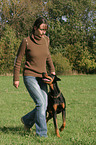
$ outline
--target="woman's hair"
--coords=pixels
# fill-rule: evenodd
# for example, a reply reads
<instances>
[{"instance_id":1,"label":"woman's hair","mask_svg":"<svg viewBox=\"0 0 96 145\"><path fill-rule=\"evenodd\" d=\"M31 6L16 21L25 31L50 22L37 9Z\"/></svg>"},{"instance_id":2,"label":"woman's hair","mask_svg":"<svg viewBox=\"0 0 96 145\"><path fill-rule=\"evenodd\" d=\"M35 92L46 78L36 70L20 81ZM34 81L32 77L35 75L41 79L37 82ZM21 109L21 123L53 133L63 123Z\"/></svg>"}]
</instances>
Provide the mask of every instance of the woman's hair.
<instances>
[{"instance_id":1,"label":"woman's hair","mask_svg":"<svg viewBox=\"0 0 96 145\"><path fill-rule=\"evenodd\" d=\"M32 32L33 32L34 35L34 27L35 25L38 29L39 28L41 24L46 24L48 26L47 22L43 17L39 17L39 19L38 17L34 23Z\"/></svg>"}]
</instances>

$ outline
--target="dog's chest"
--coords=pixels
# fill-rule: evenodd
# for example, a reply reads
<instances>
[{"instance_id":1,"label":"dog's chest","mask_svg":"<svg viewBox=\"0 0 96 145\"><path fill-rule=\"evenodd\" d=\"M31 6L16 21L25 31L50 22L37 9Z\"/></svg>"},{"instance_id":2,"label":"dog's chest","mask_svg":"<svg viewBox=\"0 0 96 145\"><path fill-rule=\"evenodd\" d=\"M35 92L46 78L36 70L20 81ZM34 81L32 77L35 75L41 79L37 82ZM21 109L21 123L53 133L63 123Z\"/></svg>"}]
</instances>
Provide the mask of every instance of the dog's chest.
<instances>
[{"instance_id":1,"label":"dog's chest","mask_svg":"<svg viewBox=\"0 0 96 145\"><path fill-rule=\"evenodd\" d=\"M56 98L57 97L52 96L50 92L48 95L48 110L52 110L53 108L54 103L55 104L59 105L57 107L57 113L60 113L61 112L63 108L62 109L61 103L65 103L65 100L61 92L60 95L60 96Z\"/></svg>"}]
</instances>

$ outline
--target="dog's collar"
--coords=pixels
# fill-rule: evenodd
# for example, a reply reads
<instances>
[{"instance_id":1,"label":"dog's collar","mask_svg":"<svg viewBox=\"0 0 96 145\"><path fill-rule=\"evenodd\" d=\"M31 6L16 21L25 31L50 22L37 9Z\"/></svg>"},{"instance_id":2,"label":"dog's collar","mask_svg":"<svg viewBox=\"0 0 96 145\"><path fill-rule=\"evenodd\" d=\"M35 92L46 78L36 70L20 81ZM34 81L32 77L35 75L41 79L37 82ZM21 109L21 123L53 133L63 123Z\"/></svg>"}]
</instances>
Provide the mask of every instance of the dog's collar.
<instances>
[{"instance_id":1,"label":"dog's collar","mask_svg":"<svg viewBox=\"0 0 96 145\"><path fill-rule=\"evenodd\" d=\"M53 98L59 98L61 94L61 92L56 96L49 95Z\"/></svg>"}]
</instances>

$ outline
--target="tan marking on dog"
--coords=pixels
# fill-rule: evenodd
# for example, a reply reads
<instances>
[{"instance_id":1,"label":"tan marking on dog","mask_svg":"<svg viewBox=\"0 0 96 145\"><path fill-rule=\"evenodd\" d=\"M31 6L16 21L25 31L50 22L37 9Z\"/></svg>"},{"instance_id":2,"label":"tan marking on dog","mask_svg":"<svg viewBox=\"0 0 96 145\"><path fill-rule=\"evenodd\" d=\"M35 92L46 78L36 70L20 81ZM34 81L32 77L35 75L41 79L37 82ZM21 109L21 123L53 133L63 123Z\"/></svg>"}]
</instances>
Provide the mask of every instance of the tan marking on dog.
<instances>
[{"instance_id":1,"label":"tan marking on dog","mask_svg":"<svg viewBox=\"0 0 96 145\"><path fill-rule=\"evenodd\" d=\"M55 111L57 110L57 106L59 105L55 104L54 103L53 107Z\"/></svg>"},{"instance_id":2,"label":"tan marking on dog","mask_svg":"<svg viewBox=\"0 0 96 145\"><path fill-rule=\"evenodd\" d=\"M60 139L59 130L58 129L55 130L57 137L59 137Z\"/></svg>"},{"instance_id":3,"label":"tan marking on dog","mask_svg":"<svg viewBox=\"0 0 96 145\"><path fill-rule=\"evenodd\" d=\"M65 107L65 104L64 103L60 103L60 104L64 110Z\"/></svg>"},{"instance_id":4,"label":"tan marking on dog","mask_svg":"<svg viewBox=\"0 0 96 145\"><path fill-rule=\"evenodd\" d=\"M54 90L53 85L54 84L50 84L51 89Z\"/></svg>"}]
</instances>

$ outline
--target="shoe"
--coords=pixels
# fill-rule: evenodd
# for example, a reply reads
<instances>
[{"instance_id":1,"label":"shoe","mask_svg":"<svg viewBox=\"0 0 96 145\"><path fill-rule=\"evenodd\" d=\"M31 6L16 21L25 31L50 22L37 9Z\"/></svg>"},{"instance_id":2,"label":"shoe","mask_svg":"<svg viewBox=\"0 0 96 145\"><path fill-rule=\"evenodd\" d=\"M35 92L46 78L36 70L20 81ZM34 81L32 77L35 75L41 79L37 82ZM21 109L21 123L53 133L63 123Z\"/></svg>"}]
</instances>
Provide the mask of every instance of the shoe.
<instances>
[{"instance_id":1,"label":"shoe","mask_svg":"<svg viewBox=\"0 0 96 145\"><path fill-rule=\"evenodd\" d=\"M31 128L30 128L24 124L23 117L22 119L21 117L21 121L24 125L24 128L25 130L30 132L31 130Z\"/></svg>"}]
</instances>

